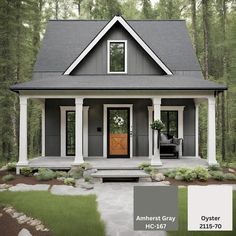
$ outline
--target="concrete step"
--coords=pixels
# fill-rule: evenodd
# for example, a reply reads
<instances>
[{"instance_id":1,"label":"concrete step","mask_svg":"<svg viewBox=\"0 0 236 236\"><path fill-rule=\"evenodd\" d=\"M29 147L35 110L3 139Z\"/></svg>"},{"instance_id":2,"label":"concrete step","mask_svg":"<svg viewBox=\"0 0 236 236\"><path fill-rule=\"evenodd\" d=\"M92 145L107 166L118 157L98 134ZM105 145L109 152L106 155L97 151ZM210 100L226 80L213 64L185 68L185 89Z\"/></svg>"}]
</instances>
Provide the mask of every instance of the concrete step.
<instances>
[{"instance_id":1,"label":"concrete step","mask_svg":"<svg viewBox=\"0 0 236 236\"><path fill-rule=\"evenodd\" d=\"M129 166L130 167L125 166L106 166L108 167L104 166L94 166L94 168L96 168L98 170L105 170L103 171L108 170L140 170L139 167L135 166L131 166L133 167Z\"/></svg>"},{"instance_id":2,"label":"concrete step","mask_svg":"<svg viewBox=\"0 0 236 236\"><path fill-rule=\"evenodd\" d=\"M150 175L141 170L112 170L108 169L110 170L99 170L95 173L91 174L92 177L97 178L146 178L150 177Z\"/></svg>"}]
</instances>

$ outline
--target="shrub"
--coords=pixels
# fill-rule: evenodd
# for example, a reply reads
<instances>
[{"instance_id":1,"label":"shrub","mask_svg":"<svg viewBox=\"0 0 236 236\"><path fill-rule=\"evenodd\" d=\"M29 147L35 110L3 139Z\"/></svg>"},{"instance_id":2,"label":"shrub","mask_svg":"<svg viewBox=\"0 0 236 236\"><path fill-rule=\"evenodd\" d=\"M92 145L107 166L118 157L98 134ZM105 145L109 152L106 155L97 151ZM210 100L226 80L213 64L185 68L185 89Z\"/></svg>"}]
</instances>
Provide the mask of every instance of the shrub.
<instances>
[{"instance_id":1,"label":"shrub","mask_svg":"<svg viewBox=\"0 0 236 236\"><path fill-rule=\"evenodd\" d=\"M22 175L27 177L31 175L32 175L33 170L29 167L25 167L21 169L20 172Z\"/></svg>"},{"instance_id":2,"label":"shrub","mask_svg":"<svg viewBox=\"0 0 236 236\"><path fill-rule=\"evenodd\" d=\"M87 182L92 183L93 179L91 176L87 176L85 177L84 178L85 182Z\"/></svg>"},{"instance_id":3,"label":"shrub","mask_svg":"<svg viewBox=\"0 0 236 236\"><path fill-rule=\"evenodd\" d=\"M175 178L177 170L176 172L176 169L172 169L174 170L169 170L163 174L166 175L164 176L171 178Z\"/></svg>"},{"instance_id":4,"label":"shrub","mask_svg":"<svg viewBox=\"0 0 236 236\"><path fill-rule=\"evenodd\" d=\"M208 170L211 171L220 171L222 168L218 165L210 165L209 167L208 165Z\"/></svg>"},{"instance_id":5,"label":"shrub","mask_svg":"<svg viewBox=\"0 0 236 236\"><path fill-rule=\"evenodd\" d=\"M182 175L177 175L173 178L176 180L177 180L181 181L185 179L184 178Z\"/></svg>"},{"instance_id":6,"label":"shrub","mask_svg":"<svg viewBox=\"0 0 236 236\"><path fill-rule=\"evenodd\" d=\"M8 162L6 166L8 171L15 171L16 169L16 164L18 163L14 162L9 162L9 164Z\"/></svg>"},{"instance_id":7,"label":"shrub","mask_svg":"<svg viewBox=\"0 0 236 236\"><path fill-rule=\"evenodd\" d=\"M183 179L184 178L185 181L190 182L196 179L197 178L197 174L193 171L195 170L189 169L184 173Z\"/></svg>"},{"instance_id":8,"label":"shrub","mask_svg":"<svg viewBox=\"0 0 236 236\"><path fill-rule=\"evenodd\" d=\"M209 179L209 174L207 169L203 167L199 166L195 168L194 169L195 174L196 172L197 178L198 179L201 181L207 181L208 177Z\"/></svg>"},{"instance_id":9,"label":"shrub","mask_svg":"<svg viewBox=\"0 0 236 236\"><path fill-rule=\"evenodd\" d=\"M75 184L75 179L70 177L66 178L65 177L64 184L74 186Z\"/></svg>"},{"instance_id":10,"label":"shrub","mask_svg":"<svg viewBox=\"0 0 236 236\"><path fill-rule=\"evenodd\" d=\"M84 170L92 169L92 167L90 163L86 163L86 162L78 166Z\"/></svg>"},{"instance_id":11,"label":"shrub","mask_svg":"<svg viewBox=\"0 0 236 236\"><path fill-rule=\"evenodd\" d=\"M146 167L143 169L146 173L151 174L149 173L153 172L154 168L150 166L148 167Z\"/></svg>"},{"instance_id":12,"label":"shrub","mask_svg":"<svg viewBox=\"0 0 236 236\"><path fill-rule=\"evenodd\" d=\"M227 173L225 174L224 175L224 179L229 180L236 180L236 175L232 173Z\"/></svg>"},{"instance_id":13,"label":"shrub","mask_svg":"<svg viewBox=\"0 0 236 236\"><path fill-rule=\"evenodd\" d=\"M150 163L144 162L142 163L138 166L140 170L141 168L142 170L147 167L150 167L152 165Z\"/></svg>"},{"instance_id":14,"label":"shrub","mask_svg":"<svg viewBox=\"0 0 236 236\"><path fill-rule=\"evenodd\" d=\"M65 177L68 177L68 173L65 171L56 171L55 174L57 178L63 177L67 178Z\"/></svg>"},{"instance_id":15,"label":"shrub","mask_svg":"<svg viewBox=\"0 0 236 236\"><path fill-rule=\"evenodd\" d=\"M74 179L78 179L83 177L83 173L85 169L84 168L84 167L79 166L77 167L76 167L72 169L68 172L68 176L74 178Z\"/></svg>"},{"instance_id":16,"label":"shrub","mask_svg":"<svg viewBox=\"0 0 236 236\"><path fill-rule=\"evenodd\" d=\"M11 174L8 174L4 176L3 175L2 179L4 182L11 181L15 179L15 176Z\"/></svg>"},{"instance_id":17,"label":"shrub","mask_svg":"<svg viewBox=\"0 0 236 236\"><path fill-rule=\"evenodd\" d=\"M54 179L56 177L56 173L53 171L49 169L44 168L40 168L38 171L38 175L36 176L37 180L41 181L45 181Z\"/></svg>"},{"instance_id":18,"label":"shrub","mask_svg":"<svg viewBox=\"0 0 236 236\"><path fill-rule=\"evenodd\" d=\"M211 171L209 172L212 178L216 180L222 181L224 179L224 175L222 171Z\"/></svg>"}]
</instances>

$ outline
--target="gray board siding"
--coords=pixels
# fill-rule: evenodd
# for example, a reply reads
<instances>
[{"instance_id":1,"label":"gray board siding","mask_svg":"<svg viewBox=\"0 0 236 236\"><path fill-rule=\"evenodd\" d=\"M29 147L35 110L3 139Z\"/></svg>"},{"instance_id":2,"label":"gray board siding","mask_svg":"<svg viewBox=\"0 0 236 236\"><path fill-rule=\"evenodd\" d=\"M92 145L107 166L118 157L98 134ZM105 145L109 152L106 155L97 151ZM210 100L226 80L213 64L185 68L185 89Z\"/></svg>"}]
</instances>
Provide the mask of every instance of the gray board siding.
<instances>
[{"instance_id":1,"label":"gray board siding","mask_svg":"<svg viewBox=\"0 0 236 236\"><path fill-rule=\"evenodd\" d=\"M81 53L109 21L90 21L78 20L76 21L49 21L37 58L34 68L34 72L49 72L47 71L56 72L54 71L64 72L68 67ZM156 20L152 21L141 21L127 21L130 25L144 41L165 64L173 71L200 71L200 67L191 43L185 21L160 21Z\"/></svg>"},{"instance_id":2,"label":"gray board siding","mask_svg":"<svg viewBox=\"0 0 236 236\"><path fill-rule=\"evenodd\" d=\"M107 74L107 40L127 40L127 74L140 75L151 75L149 74L157 75L161 75L166 74L141 47L120 24L116 24L112 28L83 60L73 71L70 75L84 75L82 74L98 75Z\"/></svg>"},{"instance_id":3,"label":"gray board siding","mask_svg":"<svg viewBox=\"0 0 236 236\"><path fill-rule=\"evenodd\" d=\"M103 128L103 104L133 104L133 156L148 156L148 111L147 106L151 106L152 104L151 100L147 99L84 99L84 105L89 107L89 118L88 138L89 156L103 156L103 132L99 132L97 128ZM46 145L45 146L46 156L60 156L60 106L74 106L74 99L46 99L45 108L46 113L45 134ZM184 113L184 150L183 154L186 156L191 156L195 155L195 133L194 126L195 128L194 111L194 104L192 99L162 99L162 106L185 106Z\"/></svg>"}]
</instances>

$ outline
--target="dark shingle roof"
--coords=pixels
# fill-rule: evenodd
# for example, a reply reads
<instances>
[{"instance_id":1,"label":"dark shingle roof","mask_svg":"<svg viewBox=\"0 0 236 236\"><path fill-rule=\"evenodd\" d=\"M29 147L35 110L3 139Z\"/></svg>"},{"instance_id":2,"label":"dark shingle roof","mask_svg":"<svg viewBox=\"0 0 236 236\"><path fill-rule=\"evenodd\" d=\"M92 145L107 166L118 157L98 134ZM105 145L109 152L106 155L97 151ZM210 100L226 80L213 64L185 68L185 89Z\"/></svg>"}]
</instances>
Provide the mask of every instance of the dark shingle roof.
<instances>
[{"instance_id":1,"label":"dark shingle roof","mask_svg":"<svg viewBox=\"0 0 236 236\"><path fill-rule=\"evenodd\" d=\"M138 90L142 89L147 90L223 90L227 89L225 85L218 84L207 80L198 79L194 77L184 76L180 75L166 76L132 76L112 75L107 76L61 76L58 78L37 80L33 80L25 83L14 85L10 88L15 91L22 90L95 90L93 89L100 90L106 89L109 90Z\"/></svg>"},{"instance_id":2,"label":"dark shingle roof","mask_svg":"<svg viewBox=\"0 0 236 236\"><path fill-rule=\"evenodd\" d=\"M69 65L75 60L86 47L108 22L103 20L90 21L84 20L77 20L71 21L49 21L43 42L34 67L34 71L41 72L50 72L55 71L64 72ZM196 56L193 50L186 26L185 21L160 21L156 20L152 21L132 21L126 21L164 63L173 71L195 71L200 69Z\"/></svg>"}]
</instances>

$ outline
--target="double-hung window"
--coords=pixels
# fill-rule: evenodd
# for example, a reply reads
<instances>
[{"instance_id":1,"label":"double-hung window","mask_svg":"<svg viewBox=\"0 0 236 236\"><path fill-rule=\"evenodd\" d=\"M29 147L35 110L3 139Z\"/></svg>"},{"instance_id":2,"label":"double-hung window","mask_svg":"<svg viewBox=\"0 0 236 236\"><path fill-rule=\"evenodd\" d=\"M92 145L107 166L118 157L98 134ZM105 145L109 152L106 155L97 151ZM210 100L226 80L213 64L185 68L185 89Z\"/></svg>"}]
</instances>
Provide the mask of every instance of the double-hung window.
<instances>
[{"instance_id":1,"label":"double-hung window","mask_svg":"<svg viewBox=\"0 0 236 236\"><path fill-rule=\"evenodd\" d=\"M108 52L107 63L108 67L107 69L108 73L112 73L116 74L123 73L127 73L127 41L125 40L108 40L107 47L107 54Z\"/></svg>"}]
</instances>

